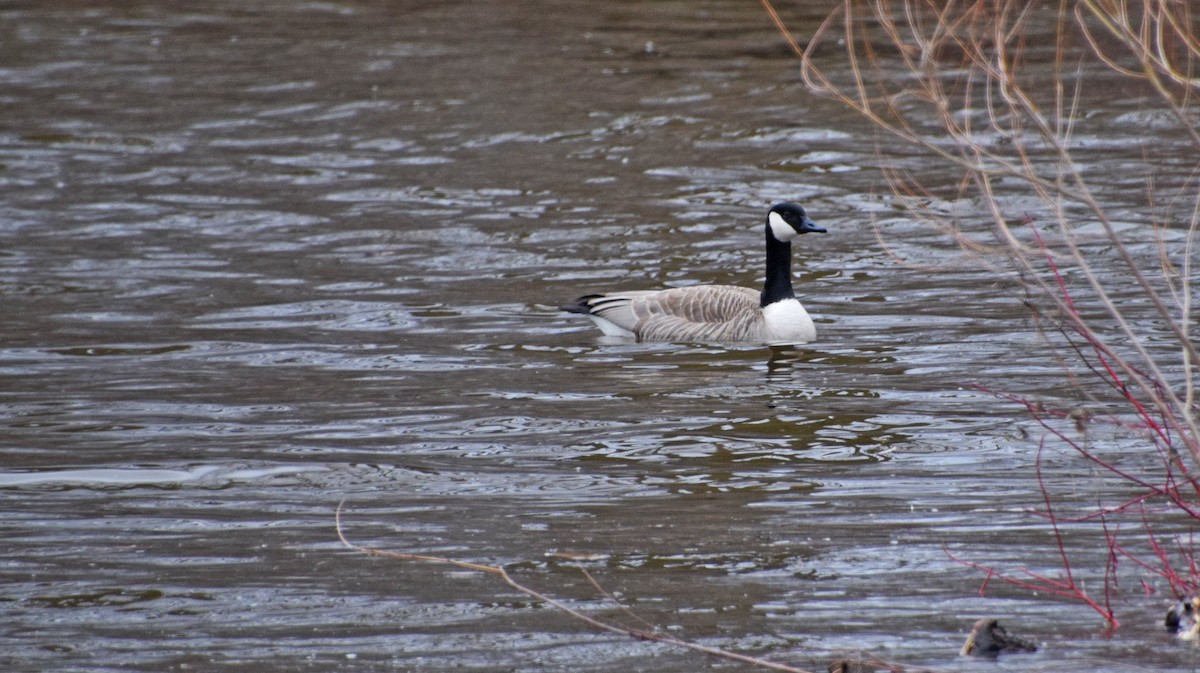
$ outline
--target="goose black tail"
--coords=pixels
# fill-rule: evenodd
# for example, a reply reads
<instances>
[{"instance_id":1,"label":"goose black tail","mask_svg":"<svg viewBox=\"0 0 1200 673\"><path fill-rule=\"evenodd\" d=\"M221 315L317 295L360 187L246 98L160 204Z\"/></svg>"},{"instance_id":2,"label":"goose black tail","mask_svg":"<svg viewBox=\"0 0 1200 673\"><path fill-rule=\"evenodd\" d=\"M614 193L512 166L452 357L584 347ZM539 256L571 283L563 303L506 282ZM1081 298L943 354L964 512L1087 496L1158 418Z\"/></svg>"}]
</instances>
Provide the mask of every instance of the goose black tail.
<instances>
[{"instance_id":1,"label":"goose black tail","mask_svg":"<svg viewBox=\"0 0 1200 673\"><path fill-rule=\"evenodd\" d=\"M590 294L579 297L572 303L560 305L560 310L567 312L588 315L592 314L592 308L591 301L604 296L599 294Z\"/></svg>"}]
</instances>

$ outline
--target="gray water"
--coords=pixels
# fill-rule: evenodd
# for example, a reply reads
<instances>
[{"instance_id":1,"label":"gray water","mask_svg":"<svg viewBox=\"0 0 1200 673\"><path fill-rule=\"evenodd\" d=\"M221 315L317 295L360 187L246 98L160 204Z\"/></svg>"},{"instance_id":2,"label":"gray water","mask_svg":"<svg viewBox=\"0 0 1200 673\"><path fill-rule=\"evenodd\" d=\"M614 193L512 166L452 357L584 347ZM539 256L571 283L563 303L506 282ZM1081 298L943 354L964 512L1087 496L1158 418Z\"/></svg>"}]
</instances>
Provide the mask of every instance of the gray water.
<instances>
[{"instance_id":1,"label":"gray water","mask_svg":"<svg viewBox=\"0 0 1200 673\"><path fill-rule=\"evenodd\" d=\"M953 184L957 171L884 139L833 103L812 96L757 2L384 3L363 2L7 3L0 26L0 506L0 667L7 671L285 671L472 670L685 671L738 668L675 649L594 631L484 575L351 553L336 540L333 511L344 498L347 535L360 544L506 566L515 577L588 613L629 621L567 559L578 554L600 584L669 634L823 671L831 657L862 650L903 663L953 670L1194 670L1198 654L1160 629L1169 587L1132 569L1114 600L1123 627L1111 633L1080 603L1007 587L951 560L946 552L1001 569L1058 572L1057 547L1037 509L1043 505L1034 470L1041 429L990 390L1075 403L1013 286L971 262L890 198L877 168L889 162ZM554 307L584 292L712 282L758 284L764 208L778 200L800 200L829 234L805 236L796 256L797 286L819 330L819 342L795 349L616 342ZM1119 210L1144 201L1144 178L1123 171L1145 148L1113 140L1140 123L1137 99L1115 96L1105 114L1115 136L1093 138L1096 177ZM1044 644L1040 653L981 663L956 657L968 627L984 615ZM1125 490L1052 450L1048 477L1069 509ZM1072 532L1076 572L1093 588L1102 587L1106 551L1094 526ZM801 35L822 16L799 6L788 17ZM1164 162L1164 180L1186 177L1188 161Z\"/></svg>"}]
</instances>

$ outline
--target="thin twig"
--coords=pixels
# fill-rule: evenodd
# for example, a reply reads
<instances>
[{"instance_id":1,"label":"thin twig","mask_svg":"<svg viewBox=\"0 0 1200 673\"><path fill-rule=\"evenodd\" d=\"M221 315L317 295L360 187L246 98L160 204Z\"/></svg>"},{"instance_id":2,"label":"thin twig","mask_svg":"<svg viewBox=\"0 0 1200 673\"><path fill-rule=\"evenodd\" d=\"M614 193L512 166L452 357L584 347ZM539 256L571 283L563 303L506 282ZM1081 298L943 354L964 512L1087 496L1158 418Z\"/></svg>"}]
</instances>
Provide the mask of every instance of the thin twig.
<instances>
[{"instance_id":1,"label":"thin twig","mask_svg":"<svg viewBox=\"0 0 1200 673\"><path fill-rule=\"evenodd\" d=\"M1062 0L1050 7L1026 0L841 1L800 45L768 0L760 2L801 63L801 79L810 90L838 102L890 136L925 150L933 161L964 168L964 179L936 190L908 171L883 168L888 185L916 217L942 230L972 259L983 260L1022 288L1048 357L1062 365L1066 382L1094 406L1102 408L1112 426L1131 432L1160 458L1157 465L1129 465L1096 453L1086 433L1095 416L1049 410L1018 395L999 395L1020 404L1052 436L1093 465L1141 491L1114 506L1098 503L1091 513L1070 519L1056 515L1039 460L1037 478L1066 579L1056 580L1024 570L1016 578L987 570L984 585L994 576L1080 600L1112 619L1109 601L1117 586L1118 561L1132 552L1120 542L1121 520L1157 500L1193 519L1200 519L1200 414L1194 383L1200 378L1200 358L1193 340L1193 255L1200 232L1199 160L1176 201L1167 201L1160 219L1153 180L1148 181L1152 220L1166 222L1175 209L1188 209L1182 264L1172 262L1161 237L1158 267L1144 265L1101 197L1105 196L1075 152L1090 119L1085 96L1096 68L1145 83L1176 122L1185 145L1200 149L1200 120L1193 111L1200 92L1200 45L1191 3L1168 0ZM1104 606L1088 597L1074 581L1059 522L1098 521L1109 546L1105 566ZM941 196L963 202L974 197L997 242L988 245L969 235L954 217L927 206ZM1005 200L1016 188L1036 198L1057 236L1051 243L1029 217L1014 221ZM1097 257L1081 227L1084 218L1097 225L1110 253ZM1048 44L1050 72L1026 66L1040 44ZM1116 393L1121 413L1093 393L1095 381ZM1149 310L1136 315L1124 297L1134 287ZM1164 333L1170 335L1178 360L1156 349ZM1168 577L1176 576L1166 555L1150 557ZM827 71L821 62L834 54L842 61ZM1080 441L1061 421L1074 420ZM1033 30L1053 30L1050 43ZM1075 374L1077 362L1093 377Z\"/></svg>"},{"instance_id":2,"label":"thin twig","mask_svg":"<svg viewBox=\"0 0 1200 673\"><path fill-rule=\"evenodd\" d=\"M752 665L759 668L796 673L812 673L803 669L684 640L654 630L648 631L628 628L589 616L544 593L517 582L503 567L463 561L447 557L417 553L397 552L362 546L350 542L345 533L342 521L344 500L339 503L335 513L335 523L337 536L344 546L359 553L407 561L418 561L444 565L488 574L497 577L509 587L555 608L572 618L599 630L644 641L648 641L682 648L719 658Z\"/></svg>"}]
</instances>

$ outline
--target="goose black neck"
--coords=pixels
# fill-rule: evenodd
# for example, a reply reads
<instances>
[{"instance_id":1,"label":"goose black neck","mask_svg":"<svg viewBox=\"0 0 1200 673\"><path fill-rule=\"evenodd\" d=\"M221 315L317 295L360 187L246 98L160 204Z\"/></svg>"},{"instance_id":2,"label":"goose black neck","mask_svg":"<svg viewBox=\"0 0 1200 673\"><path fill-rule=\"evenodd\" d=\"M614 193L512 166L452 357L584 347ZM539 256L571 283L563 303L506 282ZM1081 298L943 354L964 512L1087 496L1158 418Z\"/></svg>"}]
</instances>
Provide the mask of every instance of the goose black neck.
<instances>
[{"instance_id":1,"label":"goose black neck","mask_svg":"<svg viewBox=\"0 0 1200 673\"><path fill-rule=\"evenodd\" d=\"M760 306L765 307L780 300L794 298L791 276L791 242L781 242L773 236L768 225L766 236L766 278L760 301Z\"/></svg>"}]
</instances>

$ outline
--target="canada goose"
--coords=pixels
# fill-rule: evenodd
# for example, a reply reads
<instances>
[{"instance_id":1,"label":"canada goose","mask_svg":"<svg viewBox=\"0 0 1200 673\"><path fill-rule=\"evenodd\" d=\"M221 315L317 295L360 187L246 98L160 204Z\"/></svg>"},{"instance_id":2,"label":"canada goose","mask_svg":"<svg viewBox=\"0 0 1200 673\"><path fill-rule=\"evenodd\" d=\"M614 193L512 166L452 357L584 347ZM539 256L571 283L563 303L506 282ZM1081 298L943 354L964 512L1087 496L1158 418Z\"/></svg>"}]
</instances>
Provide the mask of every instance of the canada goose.
<instances>
[{"instance_id":1,"label":"canada goose","mask_svg":"<svg viewBox=\"0 0 1200 673\"><path fill-rule=\"evenodd\" d=\"M794 295L791 277L791 240L800 233L827 231L811 222L802 207L793 203L780 203L771 207L766 217L766 278L762 292L737 286L703 285L662 290L617 292L586 295L561 308L566 311L586 315L608 336L635 337L640 340L671 341L750 342L776 345L786 345L811 342L816 338L812 319Z\"/></svg>"},{"instance_id":2,"label":"canada goose","mask_svg":"<svg viewBox=\"0 0 1200 673\"><path fill-rule=\"evenodd\" d=\"M1200 597L1192 596L1181 599L1176 605L1171 607L1166 616L1164 622L1165 627L1177 635L1180 639L1189 640L1196 640L1200 630L1200 621L1197 620L1197 616L1200 611Z\"/></svg>"}]
</instances>

